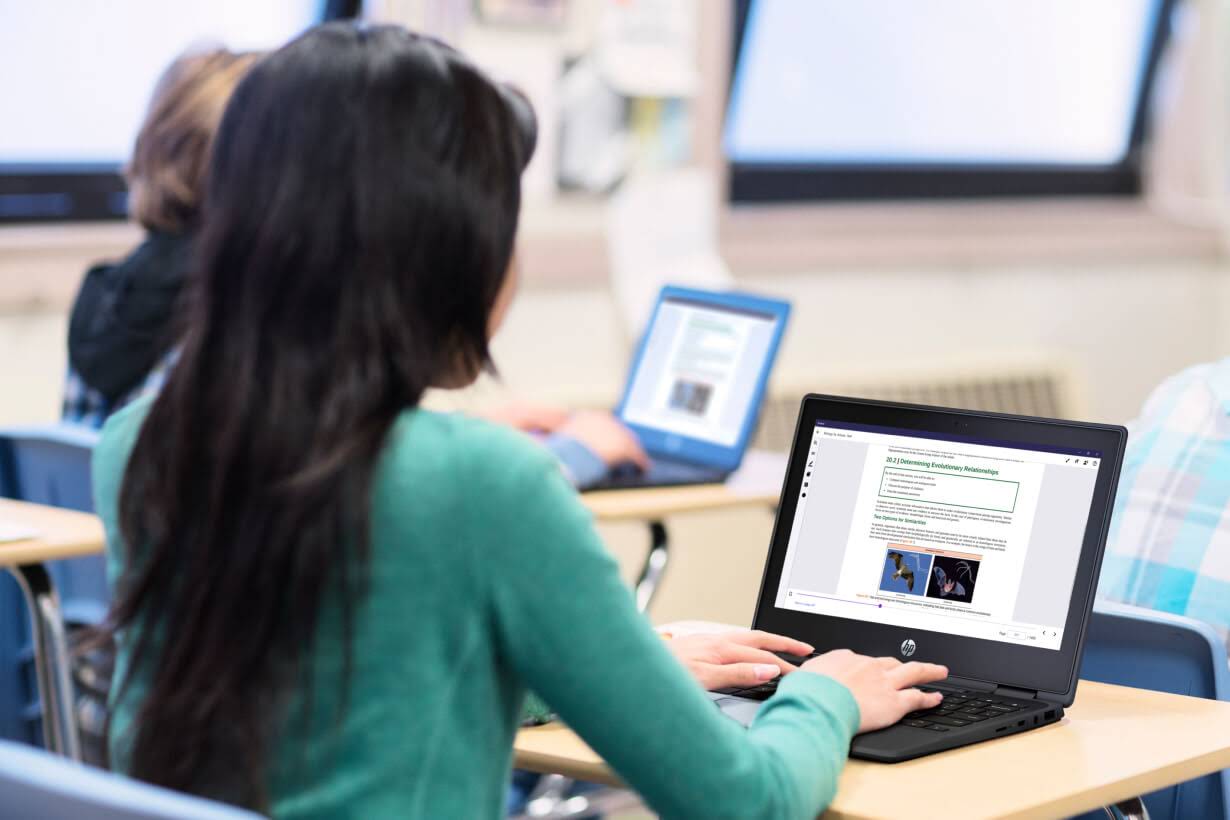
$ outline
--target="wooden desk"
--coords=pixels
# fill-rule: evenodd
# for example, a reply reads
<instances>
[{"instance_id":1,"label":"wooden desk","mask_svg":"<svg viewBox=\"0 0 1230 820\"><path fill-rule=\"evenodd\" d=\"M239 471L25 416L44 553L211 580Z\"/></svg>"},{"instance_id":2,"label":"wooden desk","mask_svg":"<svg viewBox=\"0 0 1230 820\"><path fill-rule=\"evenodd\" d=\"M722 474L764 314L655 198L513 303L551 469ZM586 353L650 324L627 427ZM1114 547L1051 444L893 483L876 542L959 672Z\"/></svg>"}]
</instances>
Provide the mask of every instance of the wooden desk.
<instances>
[{"instance_id":1,"label":"wooden desk","mask_svg":"<svg viewBox=\"0 0 1230 820\"><path fill-rule=\"evenodd\" d=\"M960 815L993 818L1067 817L1230 767L1230 704L1082 681L1075 702L1062 722L1033 731L895 765L851 761L841 777L838 792L824 818L946 818ZM621 782L598 756L566 727L555 724L519 731L515 744L515 767L563 775L618 786ZM960 810L954 810L948 799L959 800Z\"/></svg>"},{"instance_id":2,"label":"wooden desk","mask_svg":"<svg viewBox=\"0 0 1230 820\"><path fill-rule=\"evenodd\" d=\"M596 491L581 493L581 499L599 522L642 520L647 522L650 534L650 548L635 587L637 605L642 612L647 611L669 560L669 536L664 519L671 515L753 506L771 507L778 502L786 463L786 455L749 450L742 465L724 484L716 484Z\"/></svg>"},{"instance_id":3,"label":"wooden desk","mask_svg":"<svg viewBox=\"0 0 1230 820\"><path fill-rule=\"evenodd\" d=\"M47 748L75 759L80 759L68 649L59 601L46 568L46 562L101 553L105 546L104 531L100 520L94 515L22 502L0 499L0 522L34 533L33 537L24 540L0 542L0 568L9 571L17 581L30 613L34 641L36 674L43 711L44 740Z\"/></svg>"},{"instance_id":4,"label":"wooden desk","mask_svg":"<svg viewBox=\"0 0 1230 820\"><path fill-rule=\"evenodd\" d=\"M0 498L0 522L32 531L36 534L33 538L18 541L0 542L0 566L6 567L100 554L106 545L101 519L91 514Z\"/></svg>"},{"instance_id":5,"label":"wooden desk","mask_svg":"<svg viewBox=\"0 0 1230 820\"><path fill-rule=\"evenodd\" d=\"M600 522L657 519L676 514L735 508L743 506L772 506L779 500L779 486L742 490L721 484L585 492L581 496L582 500Z\"/></svg>"}]
</instances>

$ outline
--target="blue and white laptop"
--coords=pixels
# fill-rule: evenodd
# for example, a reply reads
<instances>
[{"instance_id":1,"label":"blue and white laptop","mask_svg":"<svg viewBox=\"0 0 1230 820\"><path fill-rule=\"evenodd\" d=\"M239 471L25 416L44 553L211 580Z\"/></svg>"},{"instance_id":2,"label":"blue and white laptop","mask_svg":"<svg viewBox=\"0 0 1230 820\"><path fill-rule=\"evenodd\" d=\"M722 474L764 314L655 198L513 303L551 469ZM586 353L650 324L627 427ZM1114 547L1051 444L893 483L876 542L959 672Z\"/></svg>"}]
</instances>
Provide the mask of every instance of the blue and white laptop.
<instances>
[{"instance_id":1,"label":"blue and white laptop","mask_svg":"<svg viewBox=\"0 0 1230 820\"><path fill-rule=\"evenodd\" d=\"M636 434L653 463L646 472L632 467L617 467L595 489L607 489L721 482L739 466L755 426L766 386L790 312L789 303L740 293L720 293L669 286L662 289L636 353L616 416Z\"/></svg>"}]
</instances>

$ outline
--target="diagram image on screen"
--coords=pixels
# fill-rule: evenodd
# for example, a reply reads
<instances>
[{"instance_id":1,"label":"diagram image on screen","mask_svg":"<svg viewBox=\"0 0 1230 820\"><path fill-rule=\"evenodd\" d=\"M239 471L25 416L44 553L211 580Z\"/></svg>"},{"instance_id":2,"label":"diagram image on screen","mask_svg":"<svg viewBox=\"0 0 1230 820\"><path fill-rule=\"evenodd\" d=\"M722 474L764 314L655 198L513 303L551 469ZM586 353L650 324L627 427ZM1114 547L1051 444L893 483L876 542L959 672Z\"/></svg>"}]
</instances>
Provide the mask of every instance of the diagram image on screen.
<instances>
[{"instance_id":1,"label":"diagram image on screen","mask_svg":"<svg viewBox=\"0 0 1230 820\"><path fill-rule=\"evenodd\" d=\"M970 604L973 600L979 565L979 561L973 559L942 556L935 556L926 593L927 597Z\"/></svg>"},{"instance_id":2,"label":"diagram image on screen","mask_svg":"<svg viewBox=\"0 0 1230 820\"><path fill-rule=\"evenodd\" d=\"M670 409L681 410L696 416L704 416L713 388L711 384L682 380L677 380L673 385L669 402Z\"/></svg>"},{"instance_id":3,"label":"diagram image on screen","mask_svg":"<svg viewBox=\"0 0 1230 820\"><path fill-rule=\"evenodd\" d=\"M890 548L886 556L879 588L882 592L922 596L926 588L931 566L932 557L925 554Z\"/></svg>"}]
</instances>

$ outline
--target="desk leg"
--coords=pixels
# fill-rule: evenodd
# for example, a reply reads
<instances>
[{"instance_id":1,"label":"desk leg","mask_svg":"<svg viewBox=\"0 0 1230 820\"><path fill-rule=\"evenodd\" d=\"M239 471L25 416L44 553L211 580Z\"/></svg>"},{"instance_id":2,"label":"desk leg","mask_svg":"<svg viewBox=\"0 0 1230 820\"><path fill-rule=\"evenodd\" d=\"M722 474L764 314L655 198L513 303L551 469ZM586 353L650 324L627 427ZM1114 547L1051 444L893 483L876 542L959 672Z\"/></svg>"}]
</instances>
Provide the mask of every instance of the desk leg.
<instances>
[{"instance_id":1,"label":"desk leg","mask_svg":"<svg viewBox=\"0 0 1230 820\"><path fill-rule=\"evenodd\" d=\"M47 749L75 760L81 760L79 739L76 729L73 689L69 654L64 624L57 596L46 568L41 564L28 564L9 569L22 591L31 619L35 656L34 661L43 716L44 740Z\"/></svg>"},{"instance_id":2,"label":"desk leg","mask_svg":"<svg viewBox=\"0 0 1230 820\"><path fill-rule=\"evenodd\" d=\"M1111 820L1149 820L1149 812L1138 796L1104 808L1104 811Z\"/></svg>"},{"instance_id":3,"label":"desk leg","mask_svg":"<svg viewBox=\"0 0 1230 820\"><path fill-rule=\"evenodd\" d=\"M661 520L649 521L651 545L635 589L637 607L642 613L647 612L668 562L669 538L664 524Z\"/></svg>"}]
</instances>

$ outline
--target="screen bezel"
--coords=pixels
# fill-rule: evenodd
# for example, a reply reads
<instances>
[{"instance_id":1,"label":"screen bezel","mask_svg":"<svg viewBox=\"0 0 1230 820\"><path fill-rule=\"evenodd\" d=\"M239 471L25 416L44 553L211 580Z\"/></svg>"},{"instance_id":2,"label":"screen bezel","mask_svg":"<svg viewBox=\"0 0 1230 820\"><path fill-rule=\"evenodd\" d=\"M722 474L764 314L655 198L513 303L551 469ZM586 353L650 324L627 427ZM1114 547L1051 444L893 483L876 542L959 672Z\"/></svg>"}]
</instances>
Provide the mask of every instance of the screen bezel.
<instances>
[{"instance_id":1,"label":"screen bezel","mask_svg":"<svg viewBox=\"0 0 1230 820\"><path fill-rule=\"evenodd\" d=\"M1158 5L1132 115L1127 151L1118 162L1102 165L974 164L909 164L767 163L734 161L728 157L728 198L733 203L757 203L791 201L833 201L1074 196L1139 196L1142 191L1143 148L1149 121L1149 101L1159 62L1170 33L1175 0L1156 0ZM729 104L753 0L736 0L725 118L729 115Z\"/></svg>"},{"instance_id":2,"label":"screen bezel","mask_svg":"<svg viewBox=\"0 0 1230 820\"><path fill-rule=\"evenodd\" d=\"M737 292L713 292L667 285L663 287L639 341L615 415L631 429L649 455L683 460L721 470L733 471L739 465L757 421L767 385L790 314L790 303ZM663 304L670 300L693 302L716 309L766 314L774 320L773 333L757 378L751 401L734 444L729 447L639 424L629 422L625 417L625 409L643 361L649 339Z\"/></svg>"},{"instance_id":3,"label":"screen bezel","mask_svg":"<svg viewBox=\"0 0 1230 820\"><path fill-rule=\"evenodd\" d=\"M1127 433L1124 427L939 408L810 394L803 400L755 611L754 628L791 636L812 644L820 652L846 647L873 656L901 657L900 648L905 639L913 639L917 652L909 659L947 664L952 676L1034 691L1067 705L1073 700L1085 635L1102 560ZM1060 649L1051 650L892 625L877 624L820 614L778 609L775 603L810 443L817 420L856 423L1041 446L1102 452Z\"/></svg>"}]
</instances>

